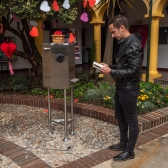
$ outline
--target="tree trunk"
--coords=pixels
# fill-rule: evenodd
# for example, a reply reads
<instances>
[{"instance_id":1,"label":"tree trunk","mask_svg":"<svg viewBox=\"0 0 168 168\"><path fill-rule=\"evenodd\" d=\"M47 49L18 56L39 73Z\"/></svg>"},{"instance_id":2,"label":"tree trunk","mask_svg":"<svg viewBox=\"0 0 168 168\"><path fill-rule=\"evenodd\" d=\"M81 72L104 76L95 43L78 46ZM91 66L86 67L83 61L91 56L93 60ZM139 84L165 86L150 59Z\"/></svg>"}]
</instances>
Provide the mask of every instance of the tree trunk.
<instances>
[{"instance_id":1,"label":"tree trunk","mask_svg":"<svg viewBox=\"0 0 168 168\"><path fill-rule=\"evenodd\" d=\"M16 51L15 50L14 55L16 55L28 60L32 66L34 73L35 76L38 80L40 85L41 83L42 85L42 67L40 66L41 64L41 60L37 60L33 58L35 57L32 57L32 55L28 53L20 51Z\"/></svg>"},{"instance_id":2,"label":"tree trunk","mask_svg":"<svg viewBox=\"0 0 168 168\"><path fill-rule=\"evenodd\" d=\"M103 62L108 64L112 64L113 52L113 39L110 32L108 31L110 30L107 31L106 42L104 55ZM111 20L114 14L114 8L113 1L110 0L110 3L108 11L108 23ZM107 82L111 82L109 83L114 84L114 80L111 77L111 75L104 75L104 76L103 80Z\"/></svg>"}]
</instances>

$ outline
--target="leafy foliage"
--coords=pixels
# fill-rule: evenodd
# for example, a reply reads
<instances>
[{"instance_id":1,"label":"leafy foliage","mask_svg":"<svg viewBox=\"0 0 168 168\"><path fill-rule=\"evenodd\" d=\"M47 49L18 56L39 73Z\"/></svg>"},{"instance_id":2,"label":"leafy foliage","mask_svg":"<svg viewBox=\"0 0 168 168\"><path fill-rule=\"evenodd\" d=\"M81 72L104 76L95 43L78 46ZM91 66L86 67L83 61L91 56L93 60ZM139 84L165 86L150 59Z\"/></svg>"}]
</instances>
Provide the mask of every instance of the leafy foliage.
<instances>
[{"instance_id":1,"label":"leafy foliage","mask_svg":"<svg viewBox=\"0 0 168 168\"><path fill-rule=\"evenodd\" d=\"M58 17L64 21L64 23L68 24L72 24L72 20L73 21L76 19L77 15L77 8L74 8L70 10L68 10L61 8L59 11Z\"/></svg>"},{"instance_id":2,"label":"leafy foliage","mask_svg":"<svg viewBox=\"0 0 168 168\"><path fill-rule=\"evenodd\" d=\"M153 110L161 108L168 106L168 88L164 89L161 85L157 84L154 84L150 82L141 82L140 85L140 93L138 97L138 101L137 104L138 110L140 114L146 113Z\"/></svg>"},{"instance_id":3,"label":"leafy foliage","mask_svg":"<svg viewBox=\"0 0 168 168\"><path fill-rule=\"evenodd\" d=\"M96 46L96 41L94 41L93 40L92 45L89 52L90 63L93 64L93 63L96 59L96 49L97 51Z\"/></svg>"},{"instance_id":4,"label":"leafy foliage","mask_svg":"<svg viewBox=\"0 0 168 168\"><path fill-rule=\"evenodd\" d=\"M14 92L19 91L22 93L27 93L29 90L29 82L28 78L20 76L12 76L9 80L11 87L14 91Z\"/></svg>"},{"instance_id":5,"label":"leafy foliage","mask_svg":"<svg viewBox=\"0 0 168 168\"><path fill-rule=\"evenodd\" d=\"M73 88L74 95L74 99L78 99L79 102L85 102L89 104L91 103L95 105L102 106L106 108L115 109L114 95L116 90L115 86L111 86L109 82L104 82L99 79L94 77L88 73L83 73L85 74L80 74L85 80L82 79L78 82L74 84L74 90ZM140 92L138 97L137 98L137 109L139 114L144 114L152 111L158 109L163 108L168 106L168 87L164 88L159 84L155 84L150 82L141 82L140 85ZM18 76L13 76L8 79L5 79L1 81L0 87L4 89L5 85L10 84L11 87L14 92L30 94L35 95L47 96L48 94L47 89L42 87L37 87L37 86L32 89L31 88L31 82L30 78L26 77ZM63 90L61 89L50 89L50 93L53 98L59 99L63 99ZM67 100L70 100L70 89L67 89Z\"/></svg>"},{"instance_id":6,"label":"leafy foliage","mask_svg":"<svg viewBox=\"0 0 168 168\"><path fill-rule=\"evenodd\" d=\"M115 91L115 86L109 86L111 85L107 82L99 82L95 84L95 88L89 89L87 89L83 95L80 100L86 102L92 103L96 105L100 105L104 107L110 108L114 108L114 99L113 99Z\"/></svg>"},{"instance_id":7,"label":"leafy foliage","mask_svg":"<svg viewBox=\"0 0 168 168\"><path fill-rule=\"evenodd\" d=\"M14 13L15 15L21 19L36 20L51 20L55 18L59 17L67 24L72 24L72 22L76 19L77 15L77 8L73 7L72 7L69 9L64 9L62 6L63 2L64 2L63 0L59 0L58 2L60 7L60 11L56 11L51 8L52 9L48 12L44 12L40 10L40 6L43 0L26 0L28 1L22 0L18 0L12 1L4 0L0 2L0 14L1 18L3 16L6 9L10 9L10 12ZM70 4L72 5L78 2L81 2L78 0L70 0ZM53 0L48 0L49 6L51 6L52 6Z\"/></svg>"},{"instance_id":8,"label":"leafy foliage","mask_svg":"<svg viewBox=\"0 0 168 168\"><path fill-rule=\"evenodd\" d=\"M43 20L51 21L55 19L60 19L66 24L72 24L72 23L76 18L78 13L77 12L77 8L74 7L74 4L81 2L81 0L71 0L69 1L71 5L70 9L65 9L63 8L63 4L64 0L59 0L58 2L60 7L60 11L56 11L52 8L53 0L47 0L49 7L50 5L50 10L49 12L45 12L39 9L43 0L11 0L13 1L5 0L1 0L0 3L0 21L3 25L3 34L0 34L0 41L2 41L6 31L7 30L11 33L15 34L21 41L23 47L23 51L18 51L17 49L14 53L14 54L28 60L32 66L34 72L34 76L38 79L39 83L42 83L42 58L36 44L34 37L30 36L30 32L31 28L30 23L29 25L30 20L37 21L45 21ZM14 24L18 26L13 26L14 19L16 23Z\"/></svg>"},{"instance_id":9,"label":"leafy foliage","mask_svg":"<svg viewBox=\"0 0 168 168\"><path fill-rule=\"evenodd\" d=\"M41 95L43 93L42 89L38 88L35 88L31 91L32 95Z\"/></svg>"}]
</instances>

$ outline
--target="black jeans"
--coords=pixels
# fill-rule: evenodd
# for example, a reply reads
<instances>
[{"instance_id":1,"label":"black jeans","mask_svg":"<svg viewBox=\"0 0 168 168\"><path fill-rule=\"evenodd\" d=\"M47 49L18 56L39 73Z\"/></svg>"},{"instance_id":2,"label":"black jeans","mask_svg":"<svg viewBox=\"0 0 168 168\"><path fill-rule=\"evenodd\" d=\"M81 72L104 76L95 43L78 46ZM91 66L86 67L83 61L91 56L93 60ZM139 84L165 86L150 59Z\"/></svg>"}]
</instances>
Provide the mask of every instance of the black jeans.
<instances>
[{"instance_id":1,"label":"black jeans","mask_svg":"<svg viewBox=\"0 0 168 168\"><path fill-rule=\"evenodd\" d=\"M115 116L117 120L119 125L120 135L120 143L125 144L126 144L126 150L132 152L134 151L135 145L138 137L139 131L138 125L137 110L137 97L139 94L139 89L135 90L116 90L115 97L114 96L115 102Z\"/></svg>"}]
</instances>

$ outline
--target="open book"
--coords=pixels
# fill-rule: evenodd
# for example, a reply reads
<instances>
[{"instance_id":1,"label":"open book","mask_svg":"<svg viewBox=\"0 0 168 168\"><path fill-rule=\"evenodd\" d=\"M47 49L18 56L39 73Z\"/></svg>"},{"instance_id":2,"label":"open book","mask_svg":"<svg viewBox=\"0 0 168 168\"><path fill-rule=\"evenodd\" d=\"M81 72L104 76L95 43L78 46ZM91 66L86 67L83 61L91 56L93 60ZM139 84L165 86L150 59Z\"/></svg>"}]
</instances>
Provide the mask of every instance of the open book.
<instances>
[{"instance_id":1,"label":"open book","mask_svg":"<svg viewBox=\"0 0 168 168\"><path fill-rule=\"evenodd\" d=\"M94 61L93 63L93 67L99 69L99 70L103 67L105 67L99 63L98 63Z\"/></svg>"}]
</instances>

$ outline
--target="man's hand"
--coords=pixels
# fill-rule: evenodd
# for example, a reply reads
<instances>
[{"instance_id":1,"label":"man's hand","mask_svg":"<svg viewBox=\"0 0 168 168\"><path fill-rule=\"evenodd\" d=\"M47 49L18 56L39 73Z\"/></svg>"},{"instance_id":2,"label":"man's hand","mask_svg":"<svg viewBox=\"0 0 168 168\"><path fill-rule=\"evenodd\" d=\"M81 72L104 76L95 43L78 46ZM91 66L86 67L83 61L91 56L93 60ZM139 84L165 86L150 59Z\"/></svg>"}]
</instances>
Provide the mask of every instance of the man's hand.
<instances>
[{"instance_id":1,"label":"man's hand","mask_svg":"<svg viewBox=\"0 0 168 168\"><path fill-rule=\"evenodd\" d=\"M101 65L105 66L100 69L103 74L110 74L111 70L111 68L109 68L108 64L102 63L101 64Z\"/></svg>"},{"instance_id":2,"label":"man's hand","mask_svg":"<svg viewBox=\"0 0 168 168\"><path fill-rule=\"evenodd\" d=\"M109 67L109 65L105 63L99 63L105 67Z\"/></svg>"}]
</instances>

